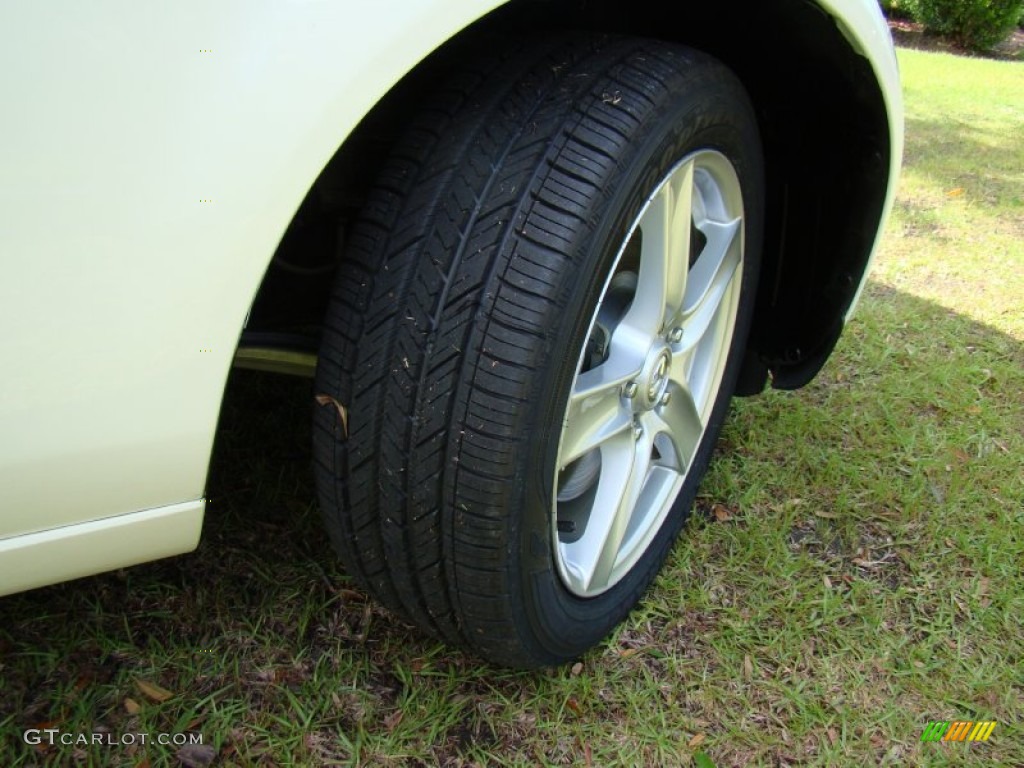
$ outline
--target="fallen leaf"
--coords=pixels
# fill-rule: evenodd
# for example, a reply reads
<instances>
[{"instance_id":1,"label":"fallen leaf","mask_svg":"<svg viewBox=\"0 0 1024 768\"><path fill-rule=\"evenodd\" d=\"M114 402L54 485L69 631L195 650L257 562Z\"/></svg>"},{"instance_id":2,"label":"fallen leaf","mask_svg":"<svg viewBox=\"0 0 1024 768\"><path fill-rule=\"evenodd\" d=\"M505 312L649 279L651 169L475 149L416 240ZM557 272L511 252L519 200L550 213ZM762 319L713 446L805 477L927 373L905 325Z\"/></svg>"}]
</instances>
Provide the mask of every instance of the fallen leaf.
<instances>
[{"instance_id":1,"label":"fallen leaf","mask_svg":"<svg viewBox=\"0 0 1024 768\"><path fill-rule=\"evenodd\" d=\"M706 734L702 732L696 734L689 740L688 745L692 748L700 746L706 739Z\"/></svg>"},{"instance_id":2,"label":"fallen leaf","mask_svg":"<svg viewBox=\"0 0 1024 768\"><path fill-rule=\"evenodd\" d=\"M838 734L835 728L829 727L826 732L830 742L833 746L837 743L838 739Z\"/></svg>"},{"instance_id":3,"label":"fallen leaf","mask_svg":"<svg viewBox=\"0 0 1024 768\"><path fill-rule=\"evenodd\" d=\"M180 763L188 768L204 768L212 763L217 754L216 748L211 745L197 745L189 744L178 749L175 754Z\"/></svg>"},{"instance_id":4,"label":"fallen leaf","mask_svg":"<svg viewBox=\"0 0 1024 768\"><path fill-rule=\"evenodd\" d=\"M315 401L321 406L333 404L337 410L341 421L343 434L347 439L348 435L348 420L347 409L343 405L330 395L322 394L315 395Z\"/></svg>"},{"instance_id":5,"label":"fallen leaf","mask_svg":"<svg viewBox=\"0 0 1024 768\"><path fill-rule=\"evenodd\" d=\"M580 675L583 670L583 666L582 662L577 662L573 664L570 671L572 676L576 677Z\"/></svg>"},{"instance_id":6,"label":"fallen leaf","mask_svg":"<svg viewBox=\"0 0 1024 768\"><path fill-rule=\"evenodd\" d=\"M393 732L401 722L404 716L404 711L399 709L384 718L384 726L388 732Z\"/></svg>"},{"instance_id":7,"label":"fallen leaf","mask_svg":"<svg viewBox=\"0 0 1024 768\"><path fill-rule=\"evenodd\" d=\"M959 188L954 188L946 192L947 197L958 197L964 195L965 191L963 187L957 187Z\"/></svg>"},{"instance_id":8,"label":"fallen leaf","mask_svg":"<svg viewBox=\"0 0 1024 768\"><path fill-rule=\"evenodd\" d=\"M571 710L577 715L582 715L582 708L576 699L571 696L566 702L567 707Z\"/></svg>"},{"instance_id":9,"label":"fallen leaf","mask_svg":"<svg viewBox=\"0 0 1024 768\"><path fill-rule=\"evenodd\" d=\"M131 715L138 714L141 710L141 706L138 702L133 699L129 697L125 699L123 703L126 711Z\"/></svg>"},{"instance_id":10,"label":"fallen leaf","mask_svg":"<svg viewBox=\"0 0 1024 768\"><path fill-rule=\"evenodd\" d=\"M752 679L753 673L753 665L752 660L749 654L745 654L743 664L743 670L744 678L748 680Z\"/></svg>"},{"instance_id":11,"label":"fallen leaf","mask_svg":"<svg viewBox=\"0 0 1024 768\"><path fill-rule=\"evenodd\" d=\"M828 589L832 589L833 585L830 579L827 575L823 575L823 580L824 586Z\"/></svg>"},{"instance_id":12,"label":"fallen leaf","mask_svg":"<svg viewBox=\"0 0 1024 768\"><path fill-rule=\"evenodd\" d=\"M815 510L814 513L815 516L826 519L834 519L838 518L838 514L832 512L828 512L821 510Z\"/></svg>"},{"instance_id":13,"label":"fallen leaf","mask_svg":"<svg viewBox=\"0 0 1024 768\"><path fill-rule=\"evenodd\" d=\"M156 684L140 679L136 679L136 684L141 692L148 698L157 702L162 702L171 698L174 694L170 691Z\"/></svg>"},{"instance_id":14,"label":"fallen leaf","mask_svg":"<svg viewBox=\"0 0 1024 768\"><path fill-rule=\"evenodd\" d=\"M732 516L729 510L724 505L718 504L713 504L712 511L714 516L718 522L725 522L731 520Z\"/></svg>"}]
</instances>

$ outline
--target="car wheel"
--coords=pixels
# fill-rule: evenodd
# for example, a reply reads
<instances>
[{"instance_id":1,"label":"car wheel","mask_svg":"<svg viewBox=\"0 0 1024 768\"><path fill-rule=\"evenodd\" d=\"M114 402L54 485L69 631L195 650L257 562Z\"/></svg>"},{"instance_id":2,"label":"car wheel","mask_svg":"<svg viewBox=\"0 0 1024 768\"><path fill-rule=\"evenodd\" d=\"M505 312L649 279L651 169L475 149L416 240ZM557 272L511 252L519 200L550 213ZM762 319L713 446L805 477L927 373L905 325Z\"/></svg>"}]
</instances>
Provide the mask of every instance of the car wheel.
<instances>
[{"instance_id":1,"label":"car wheel","mask_svg":"<svg viewBox=\"0 0 1024 768\"><path fill-rule=\"evenodd\" d=\"M350 238L326 320L317 376L314 448L319 496L333 543L352 576L381 601L425 630L502 665L529 667L569 661L601 639L627 614L656 574L690 509L730 399L746 340L757 279L763 195L762 163L755 117L742 86L722 64L699 52L664 42L596 36L561 37L506 46L473 65L463 65L432 98L395 148Z\"/></svg>"}]
</instances>

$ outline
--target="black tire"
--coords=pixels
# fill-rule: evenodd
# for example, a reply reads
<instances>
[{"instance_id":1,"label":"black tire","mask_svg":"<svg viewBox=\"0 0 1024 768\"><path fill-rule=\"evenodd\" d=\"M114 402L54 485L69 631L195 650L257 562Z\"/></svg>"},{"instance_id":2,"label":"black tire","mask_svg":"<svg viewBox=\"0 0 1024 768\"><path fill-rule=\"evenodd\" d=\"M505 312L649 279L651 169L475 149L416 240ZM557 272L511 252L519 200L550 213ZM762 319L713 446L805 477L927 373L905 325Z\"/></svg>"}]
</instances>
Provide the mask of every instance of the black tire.
<instances>
[{"instance_id":1,"label":"black tire","mask_svg":"<svg viewBox=\"0 0 1024 768\"><path fill-rule=\"evenodd\" d=\"M506 46L510 50L461 68L431 100L396 147L353 231L326 319L315 390L347 408L347 425L331 405L315 409L314 450L319 497L333 543L352 577L387 606L433 634L499 664L525 668L567 662L597 642L628 613L656 574L688 513L728 406L747 335L756 283L763 199L762 161L755 117L741 84L723 65L700 52L657 41L590 36L561 37ZM701 151L728 159L742 191L741 276L737 278L738 308L706 427L679 479L681 485L631 566L592 594L566 580L553 509L563 422L594 314L630 233L657 185L683 159ZM653 392L668 375L663 364L646 382Z\"/></svg>"}]
</instances>

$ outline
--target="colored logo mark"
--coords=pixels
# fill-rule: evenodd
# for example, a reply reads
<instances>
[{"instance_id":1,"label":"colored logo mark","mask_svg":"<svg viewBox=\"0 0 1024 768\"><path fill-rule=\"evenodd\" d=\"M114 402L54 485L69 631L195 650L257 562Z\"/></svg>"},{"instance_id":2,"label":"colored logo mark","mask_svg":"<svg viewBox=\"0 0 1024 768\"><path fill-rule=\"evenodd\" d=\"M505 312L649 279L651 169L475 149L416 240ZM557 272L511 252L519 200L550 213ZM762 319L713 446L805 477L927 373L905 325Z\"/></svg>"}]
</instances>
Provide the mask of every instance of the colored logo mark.
<instances>
[{"instance_id":1,"label":"colored logo mark","mask_svg":"<svg viewBox=\"0 0 1024 768\"><path fill-rule=\"evenodd\" d=\"M997 723L993 721L981 721L977 722L969 721L932 721L927 725L920 740L925 742L948 741L987 741Z\"/></svg>"}]
</instances>

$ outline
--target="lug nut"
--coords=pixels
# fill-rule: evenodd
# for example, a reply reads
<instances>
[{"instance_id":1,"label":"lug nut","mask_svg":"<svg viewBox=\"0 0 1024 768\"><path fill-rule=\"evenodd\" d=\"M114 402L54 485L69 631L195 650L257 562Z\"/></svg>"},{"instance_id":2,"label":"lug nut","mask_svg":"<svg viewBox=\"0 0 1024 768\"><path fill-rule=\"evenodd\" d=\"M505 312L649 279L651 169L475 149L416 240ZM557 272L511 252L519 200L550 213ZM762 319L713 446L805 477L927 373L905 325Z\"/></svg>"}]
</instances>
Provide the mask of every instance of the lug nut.
<instances>
[{"instance_id":1,"label":"lug nut","mask_svg":"<svg viewBox=\"0 0 1024 768\"><path fill-rule=\"evenodd\" d=\"M668 341L673 344L678 343L682 340L683 336L683 329L678 327L671 330L668 335Z\"/></svg>"},{"instance_id":2,"label":"lug nut","mask_svg":"<svg viewBox=\"0 0 1024 768\"><path fill-rule=\"evenodd\" d=\"M643 429L642 425L635 421L633 428L634 438L638 441L643 434Z\"/></svg>"},{"instance_id":3,"label":"lug nut","mask_svg":"<svg viewBox=\"0 0 1024 768\"><path fill-rule=\"evenodd\" d=\"M662 394L660 401L660 405L664 406L668 405L671 399L671 392L667 391Z\"/></svg>"},{"instance_id":4,"label":"lug nut","mask_svg":"<svg viewBox=\"0 0 1024 768\"><path fill-rule=\"evenodd\" d=\"M625 384L622 391L625 397L632 399L637 394L638 390L638 384L634 381L630 381L629 383Z\"/></svg>"}]
</instances>

